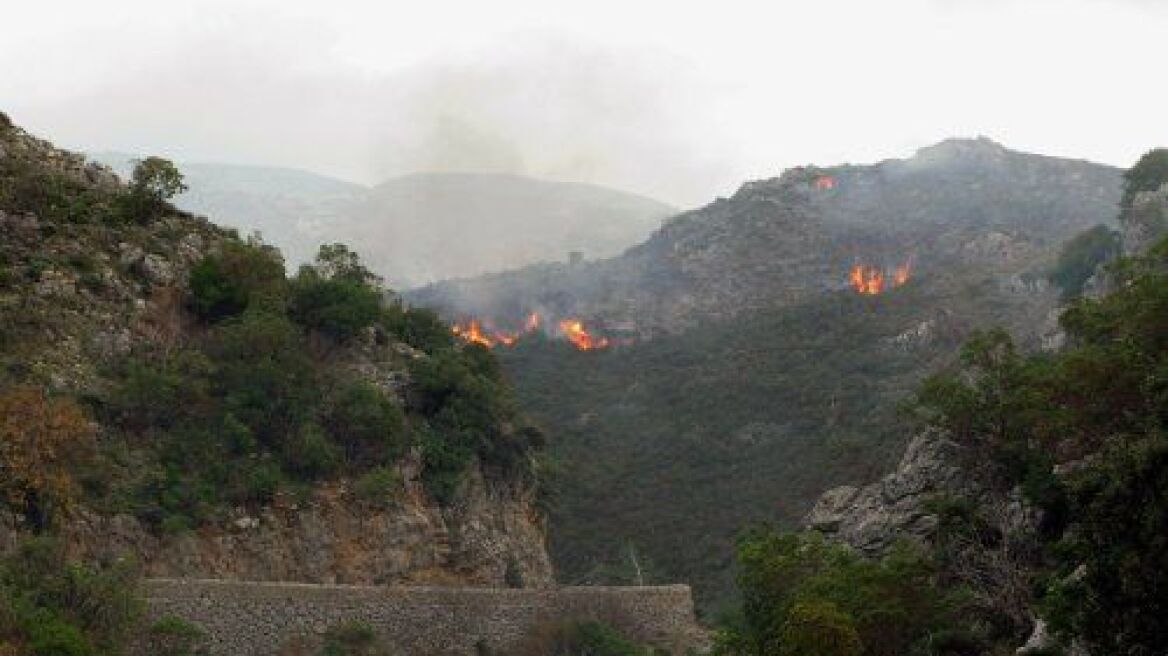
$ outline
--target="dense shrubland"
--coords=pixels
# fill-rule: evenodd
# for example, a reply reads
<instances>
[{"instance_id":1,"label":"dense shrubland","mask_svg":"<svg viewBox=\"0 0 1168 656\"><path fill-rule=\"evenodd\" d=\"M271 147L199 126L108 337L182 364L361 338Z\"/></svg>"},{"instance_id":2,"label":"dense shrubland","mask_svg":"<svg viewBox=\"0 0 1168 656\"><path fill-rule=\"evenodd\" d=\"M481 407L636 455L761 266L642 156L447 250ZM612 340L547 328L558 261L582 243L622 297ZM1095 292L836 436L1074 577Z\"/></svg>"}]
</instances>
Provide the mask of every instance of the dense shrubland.
<instances>
[{"instance_id":1,"label":"dense shrubland","mask_svg":"<svg viewBox=\"0 0 1168 656\"><path fill-rule=\"evenodd\" d=\"M359 497L375 505L390 502L403 488L397 466L411 450L420 452L423 484L442 504L454 499L473 460L479 462L488 478L531 484L535 479L534 455L543 438L521 418L490 352L455 342L447 325L430 310L406 307L342 244L323 246L316 261L289 276L279 252L255 239L242 239L203 223L205 252L172 284L143 284L150 333L132 342L129 352L98 359L96 376L79 390L53 384L58 370L36 371L29 361L54 348L40 336L83 329L84 310L65 320L65 302L35 289L45 270L91 271L93 303L103 312L123 312L102 296L110 276L137 274L117 269L116 254L139 243L161 264L180 247L176 221L198 222L170 207L167 199L185 187L180 173L168 161L150 157L138 163L128 184L122 186L99 170L19 134L0 162L0 210L36 217L33 225L74 252L67 261L45 260L35 249L5 248L1 270L9 280L9 303L0 326L3 371L0 392L5 442L0 458L15 475L6 479L3 502L43 530L76 498L96 510L130 512L167 531L181 531L221 517L228 507L266 503L279 493L306 494L318 482L348 478ZM91 252L105 248L115 252L113 270L106 255L100 264ZM370 374L368 367L391 373L393 381Z\"/></svg>"},{"instance_id":2,"label":"dense shrubland","mask_svg":"<svg viewBox=\"0 0 1168 656\"><path fill-rule=\"evenodd\" d=\"M103 425L113 428L130 451L145 448L157 456L155 467L137 468L135 479L116 492L132 510L169 530L189 528L214 517L226 505L267 502L280 490L296 492L315 482L343 476L358 480L358 489L371 498L394 490L393 466L414 446L422 451L424 484L437 499L445 501L453 497L471 460L476 458L490 471L526 476L532 473L531 453L539 434L523 426L491 355L482 348L456 346L445 326L431 314L388 301L376 278L343 245L324 246L316 263L287 278L277 252L259 243L234 242L193 268L187 307L199 320L192 339L176 345L152 345L111 366L112 392L92 403ZM398 340L419 349L406 359L412 381L404 405L396 395L336 364L344 348L362 340L374 344Z\"/></svg>"}]
</instances>

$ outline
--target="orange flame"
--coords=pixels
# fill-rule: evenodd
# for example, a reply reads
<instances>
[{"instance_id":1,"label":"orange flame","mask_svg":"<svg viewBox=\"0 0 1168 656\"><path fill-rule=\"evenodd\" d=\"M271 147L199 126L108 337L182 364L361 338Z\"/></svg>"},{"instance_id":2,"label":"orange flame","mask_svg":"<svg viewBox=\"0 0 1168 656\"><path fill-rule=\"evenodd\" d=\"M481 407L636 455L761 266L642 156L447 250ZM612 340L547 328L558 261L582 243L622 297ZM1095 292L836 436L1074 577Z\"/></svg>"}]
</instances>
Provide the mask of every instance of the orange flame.
<instances>
[{"instance_id":1,"label":"orange flame","mask_svg":"<svg viewBox=\"0 0 1168 656\"><path fill-rule=\"evenodd\" d=\"M452 333L468 343L479 344L487 348L493 348L497 346L512 346L524 335L540 330L544 320L541 314L533 312L526 317L521 330L515 331L499 330L476 319L472 319L465 323L457 323L452 326ZM559 335L580 350L591 350L602 349L618 344L634 343L631 338L613 341L606 337L595 336L585 328L581 320L572 318L558 321Z\"/></svg>"},{"instance_id":2,"label":"orange flame","mask_svg":"<svg viewBox=\"0 0 1168 656\"><path fill-rule=\"evenodd\" d=\"M886 289L886 279L885 272L881 267L867 266L860 264L854 265L849 272L849 283L857 293L865 295L877 295L889 289L901 286L907 282L911 276L912 268L911 259L896 267Z\"/></svg>"},{"instance_id":3,"label":"orange flame","mask_svg":"<svg viewBox=\"0 0 1168 656\"><path fill-rule=\"evenodd\" d=\"M911 275L911 259L903 264L897 266L894 274L893 285L894 287L898 287L906 283L909 279Z\"/></svg>"},{"instance_id":4,"label":"orange flame","mask_svg":"<svg viewBox=\"0 0 1168 656\"><path fill-rule=\"evenodd\" d=\"M856 265L852 267L849 278L851 285L856 292L866 295L876 295L884 291L884 274L882 270L876 267L868 267L861 265Z\"/></svg>"},{"instance_id":5,"label":"orange flame","mask_svg":"<svg viewBox=\"0 0 1168 656\"><path fill-rule=\"evenodd\" d=\"M836 185L835 179L831 176L827 175L821 175L814 179L813 185L816 190L821 191L825 191L833 189Z\"/></svg>"},{"instance_id":6,"label":"orange flame","mask_svg":"<svg viewBox=\"0 0 1168 656\"><path fill-rule=\"evenodd\" d=\"M456 324L452 328L452 332L457 336L469 343L479 344L488 348L492 348L497 343L494 339L483 332L480 322L477 320L472 320L465 326Z\"/></svg>"},{"instance_id":7,"label":"orange flame","mask_svg":"<svg viewBox=\"0 0 1168 656\"><path fill-rule=\"evenodd\" d=\"M585 329L582 322L577 319L567 319L559 321L559 327L565 338L569 341L579 350L590 350L607 348L610 344L609 340L604 337L595 337Z\"/></svg>"}]
</instances>

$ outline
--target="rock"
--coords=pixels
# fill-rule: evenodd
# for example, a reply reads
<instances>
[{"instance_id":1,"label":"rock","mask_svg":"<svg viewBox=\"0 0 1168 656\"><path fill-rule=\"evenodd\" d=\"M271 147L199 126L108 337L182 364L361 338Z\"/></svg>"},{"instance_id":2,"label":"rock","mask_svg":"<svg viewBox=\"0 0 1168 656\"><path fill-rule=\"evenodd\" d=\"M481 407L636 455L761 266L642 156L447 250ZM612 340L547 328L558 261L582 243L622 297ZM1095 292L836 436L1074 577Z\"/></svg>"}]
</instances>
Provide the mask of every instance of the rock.
<instances>
[{"instance_id":1,"label":"rock","mask_svg":"<svg viewBox=\"0 0 1168 656\"><path fill-rule=\"evenodd\" d=\"M937 518L928 508L929 501L941 494L961 494L970 487L955 461L960 447L937 431L926 431L911 440L896 470L878 482L861 487L843 486L824 492L804 521L807 527L829 535L869 555L881 555L900 538L927 540L936 528Z\"/></svg>"},{"instance_id":2,"label":"rock","mask_svg":"<svg viewBox=\"0 0 1168 656\"><path fill-rule=\"evenodd\" d=\"M1168 233L1168 183L1164 183L1158 190L1137 193L1132 200L1131 206L1121 214L1122 238L1125 255L1135 255L1145 252L1160 238Z\"/></svg>"},{"instance_id":3,"label":"rock","mask_svg":"<svg viewBox=\"0 0 1168 656\"><path fill-rule=\"evenodd\" d=\"M152 254L146 254L137 264L136 270L150 283L155 286L164 286L173 283L176 278L175 267L171 262L158 255Z\"/></svg>"},{"instance_id":4,"label":"rock","mask_svg":"<svg viewBox=\"0 0 1168 656\"><path fill-rule=\"evenodd\" d=\"M1037 619L1034 624L1034 627L1030 636L1024 645L1017 649L1015 653L1020 655L1038 653L1045 653L1058 645L1049 631L1046 622L1041 619Z\"/></svg>"}]
</instances>

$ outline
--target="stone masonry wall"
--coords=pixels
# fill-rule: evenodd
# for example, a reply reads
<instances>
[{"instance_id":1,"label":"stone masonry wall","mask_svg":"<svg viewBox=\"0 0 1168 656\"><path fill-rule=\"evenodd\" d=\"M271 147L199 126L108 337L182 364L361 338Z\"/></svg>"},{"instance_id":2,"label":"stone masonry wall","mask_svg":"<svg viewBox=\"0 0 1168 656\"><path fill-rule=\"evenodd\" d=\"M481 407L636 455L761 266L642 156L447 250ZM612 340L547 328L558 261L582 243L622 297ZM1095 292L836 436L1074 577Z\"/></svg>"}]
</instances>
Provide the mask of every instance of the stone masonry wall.
<instances>
[{"instance_id":1,"label":"stone masonry wall","mask_svg":"<svg viewBox=\"0 0 1168 656\"><path fill-rule=\"evenodd\" d=\"M395 648L396 653L415 655L448 654L476 654L483 645L493 654L508 654L536 627L544 622L571 619L597 619L612 623L638 641L649 642L678 654L701 643L702 635L696 623L690 587L683 585L638 587L571 587L548 589L520 589L328 585L210 580L151 579L144 583L150 617L175 616L200 626L209 634L211 656L270 656L299 636L318 635L334 625L352 621L366 622Z\"/></svg>"}]
</instances>

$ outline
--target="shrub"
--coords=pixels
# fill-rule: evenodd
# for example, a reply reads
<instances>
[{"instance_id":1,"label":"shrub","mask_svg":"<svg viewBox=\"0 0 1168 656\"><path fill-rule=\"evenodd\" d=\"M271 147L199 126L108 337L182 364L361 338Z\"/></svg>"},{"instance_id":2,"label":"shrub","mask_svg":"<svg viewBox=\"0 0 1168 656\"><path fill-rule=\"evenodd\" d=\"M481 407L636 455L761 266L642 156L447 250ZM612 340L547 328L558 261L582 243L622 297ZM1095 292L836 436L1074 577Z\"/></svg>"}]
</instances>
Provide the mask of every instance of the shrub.
<instances>
[{"instance_id":1,"label":"shrub","mask_svg":"<svg viewBox=\"0 0 1168 656\"><path fill-rule=\"evenodd\" d=\"M404 308L399 302L387 307L382 320L385 328L411 347L429 353L451 348L455 342L449 325L433 311L425 308Z\"/></svg>"},{"instance_id":2,"label":"shrub","mask_svg":"<svg viewBox=\"0 0 1168 656\"><path fill-rule=\"evenodd\" d=\"M353 622L332 627L325 633L322 647L316 652L317 656L389 656L390 651L377 636L369 625L359 622Z\"/></svg>"},{"instance_id":3,"label":"shrub","mask_svg":"<svg viewBox=\"0 0 1168 656\"><path fill-rule=\"evenodd\" d=\"M39 537L22 543L14 553L0 562L0 596L7 604L5 633L28 646L32 654L39 656L86 656L120 651L141 613L143 603L135 594L136 571L126 566L99 567L67 561L62 543Z\"/></svg>"},{"instance_id":4,"label":"shrub","mask_svg":"<svg viewBox=\"0 0 1168 656\"><path fill-rule=\"evenodd\" d=\"M1086 282L1094 275L1101 265L1116 258L1121 253L1121 238L1119 232L1101 225L1079 234L1064 245L1054 266L1049 275L1049 279L1061 288L1064 299L1071 299L1080 295Z\"/></svg>"},{"instance_id":5,"label":"shrub","mask_svg":"<svg viewBox=\"0 0 1168 656\"><path fill-rule=\"evenodd\" d=\"M228 242L221 253L205 257L192 268L189 281L191 309L204 320L215 321L241 314L253 301L263 300L280 305L286 295L286 284L283 261L278 252L257 242L242 243Z\"/></svg>"},{"instance_id":6,"label":"shrub","mask_svg":"<svg viewBox=\"0 0 1168 656\"><path fill-rule=\"evenodd\" d=\"M303 266L291 283L291 316L303 326L323 333L340 342L348 341L364 329L375 324L383 313L383 292L380 287L378 278L361 265L357 255L341 244L322 245L314 266Z\"/></svg>"},{"instance_id":7,"label":"shrub","mask_svg":"<svg viewBox=\"0 0 1168 656\"><path fill-rule=\"evenodd\" d=\"M146 645L147 651L151 656L200 656L207 653L207 633L198 626L176 617L166 616L155 622L148 630Z\"/></svg>"},{"instance_id":8,"label":"shrub","mask_svg":"<svg viewBox=\"0 0 1168 656\"><path fill-rule=\"evenodd\" d=\"M517 656L650 656L654 651L627 638L611 626L597 621L590 620L547 623L536 627L517 650Z\"/></svg>"},{"instance_id":9,"label":"shrub","mask_svg":"<svg viewBox=\"0 0 1168 656\"><path fill-rule=\"evenodd\" d=\"M348 464L377 465L394 461L404 453L406 445L404 426L404 416L400 408L378 388L366 382L353 382L344 386L333 402L328 418L328 429L334 440L343 447Z\"/></svg>"},{"instance_id":10,"label":"shrub","mask_svg":"<svg viewBox=\"0 0 1168 656\"><path fill-rule=\"evenodd\" d=\"M401 475L395 470L385 467L379 467L370 470L361 476L354 485L354 490L357 496L364 501L371 504L384 507L392 500L400 497L403 491L403 481Z\"/></svg>"},{"instance_id":11,"label":"shrub","mask_svg":"<svg viewBox=\"0 0 1168 656\"><path fill-rule=\"evenodd\" d=\"M47 529L55 513L71 504L77 492L75 473L84 460L91 456L94 445L95 427L76 403L67 398L52 398L39 388L21 386L0 391L0 467L5 472L0 488L8 503L24 514L35 529Z\"/></svg>"},{"instance_id":12,"label":"shrub","mask_svg":"<svg viewBox=\"0 0 1168 656\"><path fill-rule=\"evenodd\" d=\"M782 656L858 656L863 652L860 639L851 617L839 610L831 602L818 601L796 602L789 611L780 636L778 653Z\"/></svg>"}]
</instances>

